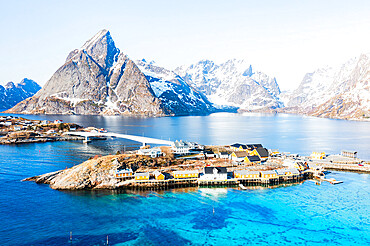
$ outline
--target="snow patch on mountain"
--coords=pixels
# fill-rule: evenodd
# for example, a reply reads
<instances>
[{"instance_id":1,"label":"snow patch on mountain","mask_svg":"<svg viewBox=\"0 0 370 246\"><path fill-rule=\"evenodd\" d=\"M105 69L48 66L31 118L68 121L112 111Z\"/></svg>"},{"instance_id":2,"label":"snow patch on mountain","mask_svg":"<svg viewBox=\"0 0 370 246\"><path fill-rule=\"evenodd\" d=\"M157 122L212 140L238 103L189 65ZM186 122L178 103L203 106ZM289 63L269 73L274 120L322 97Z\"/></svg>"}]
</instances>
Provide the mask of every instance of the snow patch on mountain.
<instances>
[{"instance_id":1,"label":"snow patch on mountain","mask_svg":"<svg viewBox=\"0 0 370 246\"><path fill-rule=\"evenodd\" d=\"M306 74L298 88L286 96L288 100L287 107L294 108L301 112L316 116L336 118L354 119L358 119L370 117L370 91L369 87L370 77L370 54L363 54L358 57L351 59L342 65L337 67L327 67L315 70L314 72Z\"/></svg>"},{"instance_id":2,"label":"snow patch on mountain","mask_svg":"<svg viewBox=\"0 0 370 246\"><path fill-rule=\"evenodd\" d=\"M201 93L190 86L177 74L175 72L156 65L154 61L148 62L144 59L136 61L136 63L139 68L145 75L155 95L172 111L179 111L183 114L191 113L206 114L214 111L215 109L206 97Z\"/></svg>"},{"instance_id":3,"label":"snow patch on mountain","mask_svg":"<svg viewBox=\"0 0 370 246\"><path fill-rule=\"evenodd\" d=\"M284 106L279 97L280 89L275 78L269 76L259 71L253 71L251 64L244 60L232 59L218 65L212 61L207 60L203 60L189 66L184 66L178 67L175 71L189 84L206 95L214 103L220 105L226 105L239 107L242 109L253 110L263 108L279 108Z\"/></svg>"},{"instance_id":4,"label":"snow patch on mountain","mask_svg":"<svg viewBox=\"0 0 370 246\"><path fill-rule=\"evenodd\" d=\"M8 109L12 107L21 101L32 96L38 91L42 88L34 81L26 78L20 82L16 84L12 82L8 82L5 86L0 85L0 109L5 110L3 109Z\"/></svg>"}]
</instances>

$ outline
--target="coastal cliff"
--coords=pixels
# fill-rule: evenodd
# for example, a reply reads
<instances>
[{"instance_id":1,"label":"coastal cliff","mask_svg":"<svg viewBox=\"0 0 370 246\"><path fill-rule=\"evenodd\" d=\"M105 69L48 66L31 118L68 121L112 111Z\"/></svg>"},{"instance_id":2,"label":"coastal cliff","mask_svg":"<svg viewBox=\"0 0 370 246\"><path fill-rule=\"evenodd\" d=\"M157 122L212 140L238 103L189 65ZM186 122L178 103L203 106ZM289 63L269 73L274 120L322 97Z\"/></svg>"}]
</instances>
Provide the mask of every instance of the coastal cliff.
<instances>
[{"instance_id":1,"label":"coastal cliff","mask_svg":"<svg viewBox=\"0 0 370 246\"><path fill-rule=\"evenodd\" d=\"M145 163L148 158L142 157L133 158L133 155L112 155L101 157L96 157L88 160L80 164L67 169L62 170L28 178L22 181L33 181L40 184L48 184L52 189L63 190L101 189L115 189L127 185L127 182L123 182L115 178L115 171L120 168L124 168L129 166L135 169L139 169L137 163Z\"/></svg>"},{"instance_id":2,"label":"coastal cliff","mask_svg":"<svg viewBox=\"0 0 370 246\"><path fill-rule=\"evenodd\" d=\"M39 184L48 184L52 189L63 190L115 189L129 187L133 184L131 180L123 181L120 179L115 178L116 171L122 169L130 168L134 171L143 172L149 169L153 170L171 165L178 165L183 163L183 160L172 160L170 155L153 159L147 156L131 154L119 154L117 155L111 155L100 157L98 156L90 159L78 165L69 168L24 179L23 181L33 181Z\"/></svg>"},{"instance_id":3,"label":"coastal cliff","mask_svg":"<svg viewBox=\"0 0 370 246\"><path fill-rule=\"evenodd\" d=\"M118 185L118 180L114 178L114 171L116 167L117 169L116 162L112 162L113 156L108 156L89 160L83 163L67 169L49 173L25 179L24 181L34 181L40 184L49 184L52 189L69 190L92 189L97 189L101 188L105 189L114 188Z\"/></svg>"}]
</instances>

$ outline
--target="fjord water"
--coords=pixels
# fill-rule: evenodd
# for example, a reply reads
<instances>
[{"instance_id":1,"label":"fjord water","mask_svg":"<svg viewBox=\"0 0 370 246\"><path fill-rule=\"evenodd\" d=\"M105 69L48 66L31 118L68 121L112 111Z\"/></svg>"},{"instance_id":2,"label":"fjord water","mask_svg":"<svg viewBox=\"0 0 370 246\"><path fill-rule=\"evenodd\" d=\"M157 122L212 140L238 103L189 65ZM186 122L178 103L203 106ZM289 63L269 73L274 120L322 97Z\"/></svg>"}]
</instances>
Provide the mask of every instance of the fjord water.
<instances>
[{"instance_id":1,"label":"fjord water","mask_svg":"<svg viewBox=\"0 0 370 246\"><path fill-rule=\"evenodd\" d=\"M58 170L78 164L95 155L111 154L135 143L126 140L114 139L105 141L95 141L88 145L77 142L63 142L0 146L0 231L1 245L105 245L108 235L109 245L239 245L252 244L269 245L273 244L288 245L369 245L370 215L369 175L343 172L333 172L327 176L344 181L340 186L323 183L319 186L310 180L298 185L267 189L240 190L231 188L197 188L181 189L158 192L142 192L122 193L114 191L91 191L65 192L52 190L46 185L40 185L30 182L20 182L23 178ZM208 116L199 116L152 118L81 116L25 116L31 119L62 119L66 122L74 122L86 126L102 127L113 132L168 139L180 139L194 141L204 144L261 143L268 148L305 155L315 151L324 151L331 154L339 153L342 149L358 151L361 158L370 160L370 126L368 122L356 122L285 115L236 114L216 114ZM73 241L69 242L71 230Z\"/></svg>"}]
</instances>

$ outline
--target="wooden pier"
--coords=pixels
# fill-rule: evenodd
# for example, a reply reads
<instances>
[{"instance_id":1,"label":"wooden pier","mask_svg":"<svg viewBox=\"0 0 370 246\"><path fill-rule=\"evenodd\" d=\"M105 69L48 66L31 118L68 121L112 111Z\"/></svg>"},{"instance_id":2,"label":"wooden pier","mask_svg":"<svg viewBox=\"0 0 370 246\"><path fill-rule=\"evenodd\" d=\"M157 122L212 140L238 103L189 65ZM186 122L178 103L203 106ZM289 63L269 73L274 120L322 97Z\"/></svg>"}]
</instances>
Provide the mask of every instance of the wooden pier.
<instances>
[{"instance_id":1,"label":"wooden pier","mask_svg":"<svg viewBox=\"0 0 370 246\"><path fill-rule=\"evenodd\" d=\"M275 187L282 184L290 184L299 183L304 180L309 179L313 177L313 172L305 172L298 175L294 175L281 177L267 178L234 178L223 180L204 180L197 178L172 179L162 180L157 180L153 179L147 180L127 180L128 183L121 187L125 189L144 190L163 190L176 188L195 187L238 187L240 184L246 186Z\"/></svg>"}]
</instances>

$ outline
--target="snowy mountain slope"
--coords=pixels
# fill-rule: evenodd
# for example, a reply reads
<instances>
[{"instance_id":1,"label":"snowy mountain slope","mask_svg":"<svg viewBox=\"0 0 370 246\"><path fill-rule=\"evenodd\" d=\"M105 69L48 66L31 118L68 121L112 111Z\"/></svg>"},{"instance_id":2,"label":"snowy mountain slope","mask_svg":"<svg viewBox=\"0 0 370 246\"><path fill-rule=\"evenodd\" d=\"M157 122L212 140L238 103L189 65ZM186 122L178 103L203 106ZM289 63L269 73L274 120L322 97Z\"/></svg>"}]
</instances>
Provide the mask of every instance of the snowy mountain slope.
<instances>
[{"instance_id":1,"label":"snowy mountain slope","mask_svg":"<svg viewBox=\"0 0 370 246\"><path fill-rule=\"evenodd\" d=\"M212 61L206 60L200 61L187 67L181 66L175 70L186 82L206 95L211 102L220 105L227 105L239 107L242 109L251 110L266 108L281 108L283 105L279 98L280 90L275 78L272 78L261 72L254 72L250 64L243 60L232 59L220 64L216 64Z\"/></svg>"},{"instance_id":2,"label":"snowy mountain slope","mask_svg":"<svg viewBox=\"0 0 370 246\"><path fill-rule=\"evenodd\" d=\"M148 63L145 59L135 62L139 68L145 75L151 86L155 94L165 105L167 109L178 114L207 114L215 110L213 106L203 94L197 91L190 86L178 75L174 72L158 66L153 62Z\"/></svg>"},{"instance_id":3,"label":"snowy mountain slope","mask_svg":"<svg viewBox=\"0 0 370 246\"><path fill-rule=\"evenodd\" d=\"M359 119L369 117L370 103L370 91L369 87L370 79L370 54L363 54L357 58L352 59L337 68L332 68L328 67L314 71L313 73L307 73L298 88L288 96L287 110L292 106L302 113L323 117L353 119Z\"/></svg>"},{"instance_id":4,"label":"snowy mountain slope","mask_svg":"<svg viewBox=\"0 0 370 246\"><path fill-rule=\"evenodd\" d=\"M20 82L16 84L12 82L8 82L5 86L0 85L0 109L3 110L8 109L12 107L21 101L25 99L34 95L37 91L41 89L41 88L37 83L32 80L25 78Z\"/></svg>"}]
</instances>

